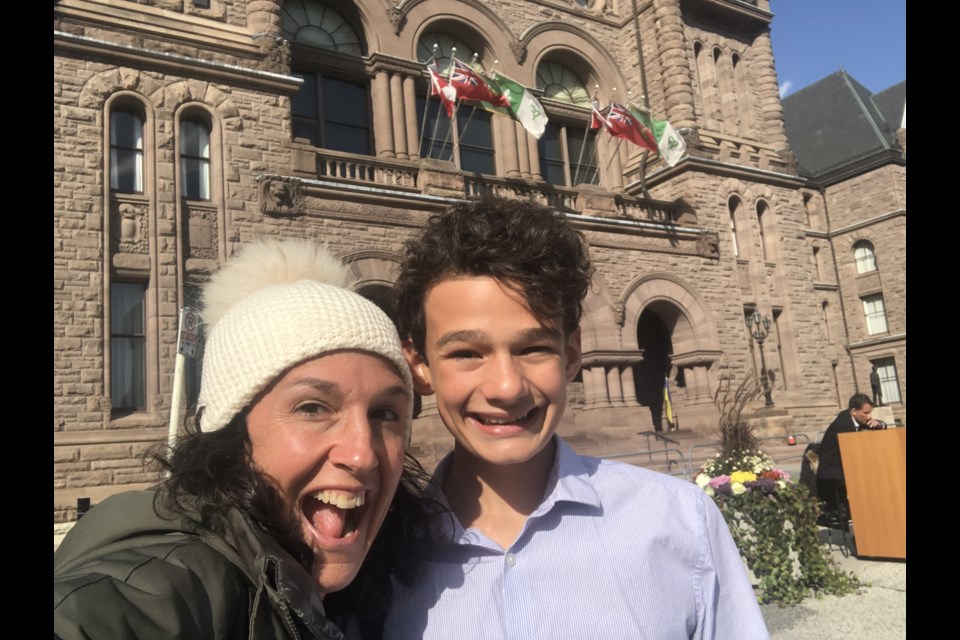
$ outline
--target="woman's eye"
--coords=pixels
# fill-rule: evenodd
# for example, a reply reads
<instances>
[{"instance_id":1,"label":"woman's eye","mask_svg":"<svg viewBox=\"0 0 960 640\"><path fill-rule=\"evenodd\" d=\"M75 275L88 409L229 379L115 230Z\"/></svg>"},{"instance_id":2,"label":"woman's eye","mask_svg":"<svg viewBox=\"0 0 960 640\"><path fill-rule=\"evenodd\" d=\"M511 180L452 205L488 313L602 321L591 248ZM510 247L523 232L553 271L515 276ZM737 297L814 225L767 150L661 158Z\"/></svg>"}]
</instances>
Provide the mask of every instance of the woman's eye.
<instances>
[{"instance_id":1,"label":"woman's eye","mask_svg":"<svg viewBox=\"0 0 960 640\"><path fill-rule=\"evenodd\" d=\"M391 408L381 408L374 410L371 414L371 418L382 421L398 421L401 419L401 415L398 410Z\"/></svg>"},{"instance_id":2,"label":"woman's eye","mask_svg":"<svg viewBox=\"0 0 960 640\"><path fill-rule=\"evenodd\" d=\"M327 409L322 403L316 402L305 402L300 404L296 407L296 411L299 413L312 416L326 413Z\"/></svg>"}]
</instances>

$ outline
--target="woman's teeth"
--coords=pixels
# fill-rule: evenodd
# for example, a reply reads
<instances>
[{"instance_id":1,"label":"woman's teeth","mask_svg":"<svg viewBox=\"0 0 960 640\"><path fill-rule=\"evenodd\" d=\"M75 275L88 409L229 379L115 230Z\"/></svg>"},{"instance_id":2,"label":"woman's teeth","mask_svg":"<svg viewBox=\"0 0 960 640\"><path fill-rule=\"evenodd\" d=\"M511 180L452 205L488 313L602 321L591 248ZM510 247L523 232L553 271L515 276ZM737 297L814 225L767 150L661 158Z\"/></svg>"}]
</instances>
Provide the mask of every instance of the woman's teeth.
<instances>
[{"instance_id":1,"label":"woman's teeth","mask_svg":"<svg viewBox=\"0 0 960 640\"><path fill-rule=\"evenodd\" d=\"M351 509L359 507L363 505L365 501L364 493L346 494L342 492L329 490L324 490L318 492L314 495L315 499L323 503L333 505L340 509Z\"/></svg>"}]
</instances>

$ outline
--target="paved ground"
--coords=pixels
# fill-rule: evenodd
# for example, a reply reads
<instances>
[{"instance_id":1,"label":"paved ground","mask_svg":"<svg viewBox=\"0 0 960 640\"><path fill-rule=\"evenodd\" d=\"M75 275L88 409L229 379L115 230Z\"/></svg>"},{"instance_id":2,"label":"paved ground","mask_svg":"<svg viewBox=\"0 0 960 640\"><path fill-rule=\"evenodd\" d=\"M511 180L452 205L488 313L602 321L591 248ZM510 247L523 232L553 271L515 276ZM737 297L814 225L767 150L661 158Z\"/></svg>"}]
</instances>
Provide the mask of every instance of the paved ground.
<instances>
[{"instance_id":1,"label":"paved ground","mask_svg":"<svg viewBox=\"0 0 960 640\"><path fill-rule=\"evenodd\" d=\"M835 640L842 639L861 640L898 640L906 638L906 561L858 559L852 556L844 558L835 544L830 552L843 569L855 573L867 586L858 593L842 597L826 596L819 599L809 598L799 605L781 608L776 605L761 606L772 640Z\"/></svg>"}]
</instances>

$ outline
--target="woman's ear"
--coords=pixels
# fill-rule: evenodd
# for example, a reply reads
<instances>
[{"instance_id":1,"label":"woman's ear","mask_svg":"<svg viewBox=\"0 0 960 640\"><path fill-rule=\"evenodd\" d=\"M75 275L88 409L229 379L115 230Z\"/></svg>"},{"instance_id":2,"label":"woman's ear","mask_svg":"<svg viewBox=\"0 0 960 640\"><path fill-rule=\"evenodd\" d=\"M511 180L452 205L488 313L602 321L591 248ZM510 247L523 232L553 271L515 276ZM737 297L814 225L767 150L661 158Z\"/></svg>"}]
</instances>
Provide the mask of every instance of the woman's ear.
<instances>
[{"instance_id":1,"label":"woman's ear","mask_svg":"<svg viewBox=\"0 0 960 640\"><path fill-rule=\"evenodd\" d=\"M404 356L410 369L413 383L414 391L422 396L432 395L434 392L429 366L424 357L420 355L410 339L403 341L402 347Z\"/></svg>"}]
</instances>

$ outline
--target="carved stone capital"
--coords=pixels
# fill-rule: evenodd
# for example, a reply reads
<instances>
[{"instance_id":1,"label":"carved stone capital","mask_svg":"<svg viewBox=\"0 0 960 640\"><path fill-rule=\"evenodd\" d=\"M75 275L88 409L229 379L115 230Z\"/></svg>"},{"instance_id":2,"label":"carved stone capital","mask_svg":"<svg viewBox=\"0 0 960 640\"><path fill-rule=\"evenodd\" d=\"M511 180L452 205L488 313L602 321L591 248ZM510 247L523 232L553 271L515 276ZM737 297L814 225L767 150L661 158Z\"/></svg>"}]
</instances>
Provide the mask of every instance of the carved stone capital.
<instances>
[{"instance_id":1,"label":"carved stone capital","mask_svg":"<svg viewBox=\"0 0 960 640\"><path fill-rule=\"evenodd\" d=\"M526 44L517 39L513 39L510 43L510 48L518 64L523 64L527 53L527 48Z\"/></svg>"},{"instance_id":2,"label":"carved stone capital","mask_svg":"<svg viewBox=\"0 0 960 640\"><path fill-rule=\"evenodd\" d=\"M262 176L258 179L260 188L260 208L262 214L277 216L290 216L302 214L304 206L304 198L302 182L297 178L273 176L268 177Z\"/></svg>"},{"instance_id":3,"label":"carved stone capital","mask_svg":"<svg viewBox=\"0 0 960 640\"><path fill-rule=\"evenodd\" d=\"M388 8L388 18L392 26L395 35L399 35L403 28L405 21L405 17L402 11L395 6Z\"/></svg>"},{"instance_id":4,"label":"carved stone capital","mask_svg":"<svg viewBox=\"0 0 960 640\"><path fill-rule=\"evenodd\" d=\"M612 305L613 307L614 318L618 327L622 328L624 326L625 318L625 305L623 301L619 301Z\"/></svg>"},{"instance_id":5,"label":"carved stone capital","mask_svg":"<svg viewBox=\"0 0 960 640\"><path fill-rule=\"evenodd\" d=\"M278 37L261 39L261 50L263 58L259 66L264 70L279 73L288 73L290 68L291 58L290 43L285 39Z\"/></svg>"}]
</instances>

